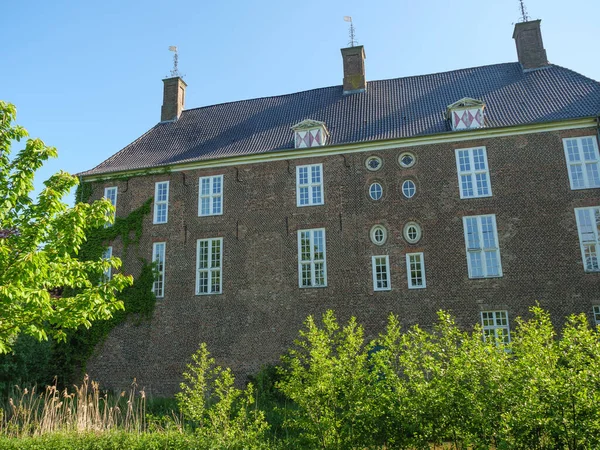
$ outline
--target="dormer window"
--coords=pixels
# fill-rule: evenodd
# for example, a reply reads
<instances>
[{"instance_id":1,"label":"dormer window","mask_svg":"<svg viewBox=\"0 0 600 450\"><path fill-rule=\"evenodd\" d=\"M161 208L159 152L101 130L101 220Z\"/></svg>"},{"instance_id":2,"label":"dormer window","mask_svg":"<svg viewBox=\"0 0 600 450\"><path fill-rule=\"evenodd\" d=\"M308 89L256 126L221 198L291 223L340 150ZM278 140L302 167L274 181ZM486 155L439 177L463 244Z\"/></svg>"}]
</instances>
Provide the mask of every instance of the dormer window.
<instances>
[{"instance_id":1,"label":"dormer window","mask_svg":"<svg viewBox=\"0 0 600 450\"><path fill-rule=\"evenodd\" d=\"M471 129L475 129L484 127L484 113L485 103L479 100L466 97L446 107L446 118L450 120L452 129L453 131Z\"/></svg>"},{"instance_id":2,"label":"dormer window","mask_svg":"<svg viewBox=\"0 0 600 450\"><path fill-rule=\"evenodd\" d=\"M294 132L294 136L295 148L304 148L322 146L326 144L328 134L329 134L324 122L307 119L291 127Z\"/></svg>"}]
</instances>

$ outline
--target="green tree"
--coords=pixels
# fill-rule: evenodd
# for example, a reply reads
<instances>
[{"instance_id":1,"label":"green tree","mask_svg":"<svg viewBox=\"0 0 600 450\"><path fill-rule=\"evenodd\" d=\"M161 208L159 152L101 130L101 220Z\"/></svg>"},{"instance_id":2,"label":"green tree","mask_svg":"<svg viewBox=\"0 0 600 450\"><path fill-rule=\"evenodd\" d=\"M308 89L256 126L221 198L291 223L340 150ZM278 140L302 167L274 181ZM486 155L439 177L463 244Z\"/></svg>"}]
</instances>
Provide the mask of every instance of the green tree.
<instances>
[{"instance_id":1,"label":"green tree","mask_svg":"<svg viewBox=\"0 0 600 450\"><path fill-rule=\"evenodd\" d=\"M11 159L10 149L13 142L18 142L28 136L26 129L12 123L16 117L16 107L0 100L0 353L9 352L18 334L27 334L41 340L51 337L58 340L64 339L65 331L82 326L89 327L93 321L110 318L113 312L124 307L115 295L132 282L132 277L116 273L108 281L101 276L111 267L115 269L120 267L120 259L82 261L77 258L78 250L85 240L86 232L96 227L100 227L112 221L112 205L104 199L91 204L79 203L70 208L61 200L78 182L77 178L63 171L57 173L44 182L44 188L34 201L30 195L34 188L33 181L35 173L48 158L57 156L56 148L46 146L40 139L27 139L24 149Z\"/></svg>"},{"instance_id":2,"label":"green tree","mask_svg":"<svg viewBox=\"0 0 600 450\"><path fill-rule=\"evenodd\" d=\"M284 365L281 369L282 380L276 386L297 405L289 413L286 425L299 431L301 441L298 445L314 448L334 449L363 448L385 443L386 410L383 397L378 397L376 387L380 374L371 358L373 347L365 345L362 328L353 317L341 329L331 309L323 315L321 328L310 315L305 322L305 329L300 331L300 338L295 341L295 346L283 357Z\"/></svg>"}]
</instances>

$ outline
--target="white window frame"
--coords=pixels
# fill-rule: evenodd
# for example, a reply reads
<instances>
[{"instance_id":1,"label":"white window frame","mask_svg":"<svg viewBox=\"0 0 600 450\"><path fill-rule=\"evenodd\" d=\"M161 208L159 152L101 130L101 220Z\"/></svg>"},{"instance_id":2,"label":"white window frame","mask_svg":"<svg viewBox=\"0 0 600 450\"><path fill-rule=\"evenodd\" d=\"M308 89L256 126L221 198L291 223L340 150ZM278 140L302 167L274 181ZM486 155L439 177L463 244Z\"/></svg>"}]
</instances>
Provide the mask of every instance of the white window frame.
<instances>
[{"instance_id":1,"label":"white window frame","mask_svg":"<svg viewBox=\"0 0 600 450\"><path fill-rule=\"evenodd\" d=\"M154 224L164 224L168 223L168 213L169 195L169 191L170 185L169 181L155 182L154 208L153 221ZM163 200L159 200L159 191L161 185L166 185L166 198ZM164 206L165 210L165 217L164 221L159 221L158 215L159 207L161 207Z\"/></svg>"},{"instance_id":2,"label":"white window frame","mask_svg":"<svg viewBox=\"0 0 600 450\"><path fill-rule=\"evenodd\" d=\"M500 251L495 214L488 214L490 215L468 216L463 216L463 227L469 278L473 279L492 278L503 277ZM493 229L493 234L495 245L494 247L484 247L484 242L482 228L482 221L487 218L491 218L491 222ZM477 228L477 237L480 247L469 248L468 229L467 222L472 219L476 220ZM472 260L470 254L479 253L481 258L481 262L483 275L479 276L474 275L474 270L472 266ZM489 253L496 253L498 268L498 274L489 274L488 262L486 256Z\"/></svg>"},{"instance_id":3,"label":"white window frame","mask_svg":"<svg viewBox=\"0 0 600 450\"><path fill-rule=\"evenodd\" d=\"M196 295L209 295L222 294L223 266L223 238L210 238L206 239L198 239L196 247L196 290L195 288ZM200 242L207 242L208 255L206 260L210 263L208 267L200 267ZM219 242L219 249L220 257L218 266L212 266L213 258L213 242ZM207 273L207 292L200 292L200 272ZM213 278L218 271L219 277L219 284L218 291L210 291L213 287Z\"/></svg>"},{"instance_id":4,"label":"white window frame","mask_svg":"<svg viewBox=\"0 0 600 450\"><path fill-rule=\"evenodd\" d=\"M600 234L598 228L600 225L600 206L593 206L595 207L575 208L576 221L584 270L586 272L595 273L600 272ZM586 220L590 222L592 230L593 239L584 241L584 237L582 233L582 220ZM588 247L595 250L590 252L590 258L592 261L591 270L586 263L586 248ZM595 257L595 264L593 264L593 260ZM584 215L587 217L580 217Z\"/></svg>"},{"instance_id":5,"label":"white window frame","mask_svg":"<svg viewBox=\"0 0 600 450\"><path fill-rule=\"evenodd\" d=\"M296 167L296 193L297 207L324 205L324 184L323 163L297 166ZM320 182L312 182L312 167L319 167ZM306 168L308 173L308 183L302 184L300 182L300 170ZM308 203L301 203L301 199L300 192L301 188L308 188ZM320 189L320 202L315 202L313 199L313 190L316 188Z\"/></svg>"},{"instance_id":6,"label":"white window frame","mask_svg":"<svg viewBox=\"0 0 600 450\"><path fill-rule=\"evenodd\" d=\"M157 298L163 298L165 291L165 272L166 250L166 242L154 242L153 245L153 249L152 260L155 264L154 268L155 274L153 286L153 292ZM159 249L162 245L162 252L159 251Z\"/></svg>"},{"instance_id":7,"label":"white window frame","mask_svg":"<svg viewBox=\"0 0 600 450\"><path fill-rule=\"evenodd\" d=\"M594 305L593 308L593 314L594 322L595 326L600 326L600 305Z\"/></svg>"},{"instance_id":8,"label":"white window frame","mask_svg":"<svg viewBox=\"0 0 600 450\"><path fill-rule=\"evenodd\" d=\"M108 199L111 203L112 204L114 209L113 214L113 224L116 217L116 208L117 204L118 188L117 186L112 186L110 187L106 187L104 190L104 198ZM114 198L111 194L111 192L114 192ZM111 224L107 224L104 226L111 226Z\"/></svg>"},{"instance_id":9,"label":"white window frame","mask_svg":"<svg viewBox=\"0 0 600 450\"><path fill-rule=\"evenodd\" d=\"M112 278L112 268L110 265L109 268L103 273L102 278L102 282L107 282L111 280ZM102 258L103 260L107 260L111 258L112 257L113 247L109 245L103 253Z\"/></svg>"},{"instance_id":10,"label":"white window frame","mask_svg":"<svg viewBox=\"0 0 600 450\"><path fill-rule=\"evenodd\" d=\"M324 228L319 228L315 229L308 229L298 230L297 234L298 246L298 282L300 288L320 288L327 287L326 241L326 232ZM315 233L322 232L323 248L323 259L316 259L314 249ZM309 233L309 238L310 252L309 259L303 261L302 244L302 233ZM316 264L323 264L323 284L316 284ZM310 284L303 284L303 265L308 265L310 270Z\"/></svg>"},{"instance_id":11,"label":"white window frame","mask_svg":"<svg viewBox=\"0 0 600 450\"><path fill-rule=\"evenodd\" d=\"M391 289L390 267L389 262L389 255L377 255L372 257L372 271L373 291L390 291ZM378 275L379 273L385 277L378 281ZM383 267L382 271L378 273L378 267ZM379 261L383 260L383 264ZM381 282L381 286L379 286L379 282Z\"/></svg>"},{"instance_id":12,"label":"white window frame","mask_svg":"<svg viewBox=\"0 0 600 450\"><path fill-rule=\"evenodd\" d=\"M222 174L221 175L205 176L199 178L198 191L198 216L201 217L223 215L224 205L223 193L224 189L224 178ZM202 200L205 198L209 199L209 212L204 214L202 212ZM209 180L209 194L202 195L202 184L203 180ZM220 191L217 193L213 193L214 185L216 179L220 179ZM220 210L215 212L215 204L217 198L220 202Z\"/></svg>"},{"instance_id":13,"label":"white window frame","mask_svg":"<svg viewBox=\"0 0 600 450\"><path fill-rule=\"evenodd\" d=\"M455 155L459 189L461 199L492 197L492 185L489 170L486 147L484 146L470 148L455 149ZM477 175L485 174L487 180L488 190L488 194L478 193L477 180ZM475 169L474 150L482 150L483 154L483 160L485 165L485 169ZM467 152L468 154L469 164L470 170L465 171L461 171L460 158L460 152ZM462 176L469 177L473 190L473 195L467 195L463 189Z\"/></svg>"},{"instance_id":14,"label":"white window frame","mask_svg":"<svg viewBox=\"0 0 600 450\"><path fill-rule=\"evenodd\" d=\"M563 138L563 144L566 164L571 190L578 190L585 189L600 188L600 180L594 184L590 178L587 170L585 170L584 166L595 165L595 170L600 174L600 156L598 146L598 140L594 135L571 138ZM594 159L586 159L583 149L583 139L590 139L593 147ZM581 172L583 180L583 186L574 186L574 181L572 171L572 169L577 166L581 166ZM569 141L576 141L576 148L579 159L578 161L570 161L569 154Z\"/></svg>"},{"instance_id":15,"label":"white window frame","mask_svg":"<svg viewBox=\"0 0 600 450\"><path fill-rule=\"evenodd\" d=\"M511 342L510 331L510 324L507 310L494 310L492 311L481 311L480 314L484 341L488 339L488 337L492 336L500 342L507 344ZM485 325L486 315L487 319L492 321L492 325ZM506 330L506 334L504 334L504 330Z\"/></svg>"},{"instance_id":16,"label":"white window frame","mask_svg":"<svg viewBox=\"0 0 600 450\"><path fill-rule=\"evenodd\" d=\"M415 253L407 253L405 259L406 257L407 280L409 289L422 289L426 288L426 278L424 258L424 253L420 252ZM422 284L416 284L416 279L413 278L412 273L412 267L413 263L418 265L421 272Z\"/></svg>"}]
</instances>

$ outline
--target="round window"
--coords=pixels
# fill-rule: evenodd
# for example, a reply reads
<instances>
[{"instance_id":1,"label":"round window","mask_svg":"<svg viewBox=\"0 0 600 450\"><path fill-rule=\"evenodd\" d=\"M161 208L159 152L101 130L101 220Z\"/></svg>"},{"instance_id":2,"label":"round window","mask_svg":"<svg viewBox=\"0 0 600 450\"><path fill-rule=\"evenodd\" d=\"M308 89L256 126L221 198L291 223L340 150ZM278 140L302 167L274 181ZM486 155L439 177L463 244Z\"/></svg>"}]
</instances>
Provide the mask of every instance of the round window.
<instances>
[{"instance_id":1,"label":"round window","mask_svg":"<svg viewBox=\"0 0 600 450\"><path fill-rule=\"evenodd\" d=\"M412 167L415 163L416 162L416 158L414 154L409 152L405 152L400 155L398 160L401 167L406 168Z\"/></svg>"},{"instance_id":2,"label":"round window","mask_svg":"<svg viewBox=\"0 0 600 450\"><path fill-rule=\"evenodd\" d=\"M381 225L376 225L371 228L370 235L372 242L377 245L382 245L386 242L387 236L387 232L386 228Z\"/></svg>"},{"instance_id":3,"label":"round window","mask_svg":"<svg viewBox=\"0 0 600 450\"><path fill-rule=\"evenodd\" d=\"M407 242L413 244L418 242L421 238L422 234L420 226L414 222L410 222L405 225L403 232L404 237Z\"/></svg>"},{"instance_id":4,"label":"round window","mask_svg":"<svg viewBox=\"0 0 600 450\"><path fill-rule=\"evenodd\" d=\"M371 198L372 199L376 201L381 199L383 193L383 189L380 183L375 182L371 184L369 190L369 194Z\"/></svg>"},{"instance_id":5,"label":"round window","mask_svg":"<svg viewBox=\"0 0 600 450\"><path fill-rule=\"evenodd\" d=\"M407 180L403 182L402 187L402 191L403 195L407 198L411 198L415 195L416 191L416 187L415 183L411 180Z\"/></svg>"},{"instance_id":6,"label":"round window","mask_svg":"<svg viewBox=\"0 0 600 450\"><path fill-rule=\"evenodd\" d=\"M366 166L368 170L372 171L376 171L379 170L382 166L382 159L376 156L372 156L366 159Z\"/></svg>"}]
</instances>

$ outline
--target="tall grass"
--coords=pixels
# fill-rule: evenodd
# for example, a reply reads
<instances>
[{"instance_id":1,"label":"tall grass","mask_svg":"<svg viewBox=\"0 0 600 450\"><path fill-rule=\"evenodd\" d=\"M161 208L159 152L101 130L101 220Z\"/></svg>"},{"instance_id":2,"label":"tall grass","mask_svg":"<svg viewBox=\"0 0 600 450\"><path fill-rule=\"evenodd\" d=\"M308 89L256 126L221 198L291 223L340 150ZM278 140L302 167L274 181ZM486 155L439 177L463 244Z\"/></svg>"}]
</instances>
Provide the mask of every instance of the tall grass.
<instances>
[{"instance_id":1,"label":"tall grass","mask_svg":"<svg viewBox=\"0 0 600 450\"><path fill-rule=\"evenodd\" d=\"M139 390L134 380L128 392L122 391L119 396L101 392L98 382L90 381L87 374L80 386L75 386L70 393L68 389L58 390L56 384L46 387L44 392L37 392L36 388L28 389L16 388L15 394L10 396L3 412L0 422L0 435L10 437L37 436L57 432L94 432L119 430L136 433L140 433L146 430L146 395L144 390Z\"/></svg>"}]
</instances>

